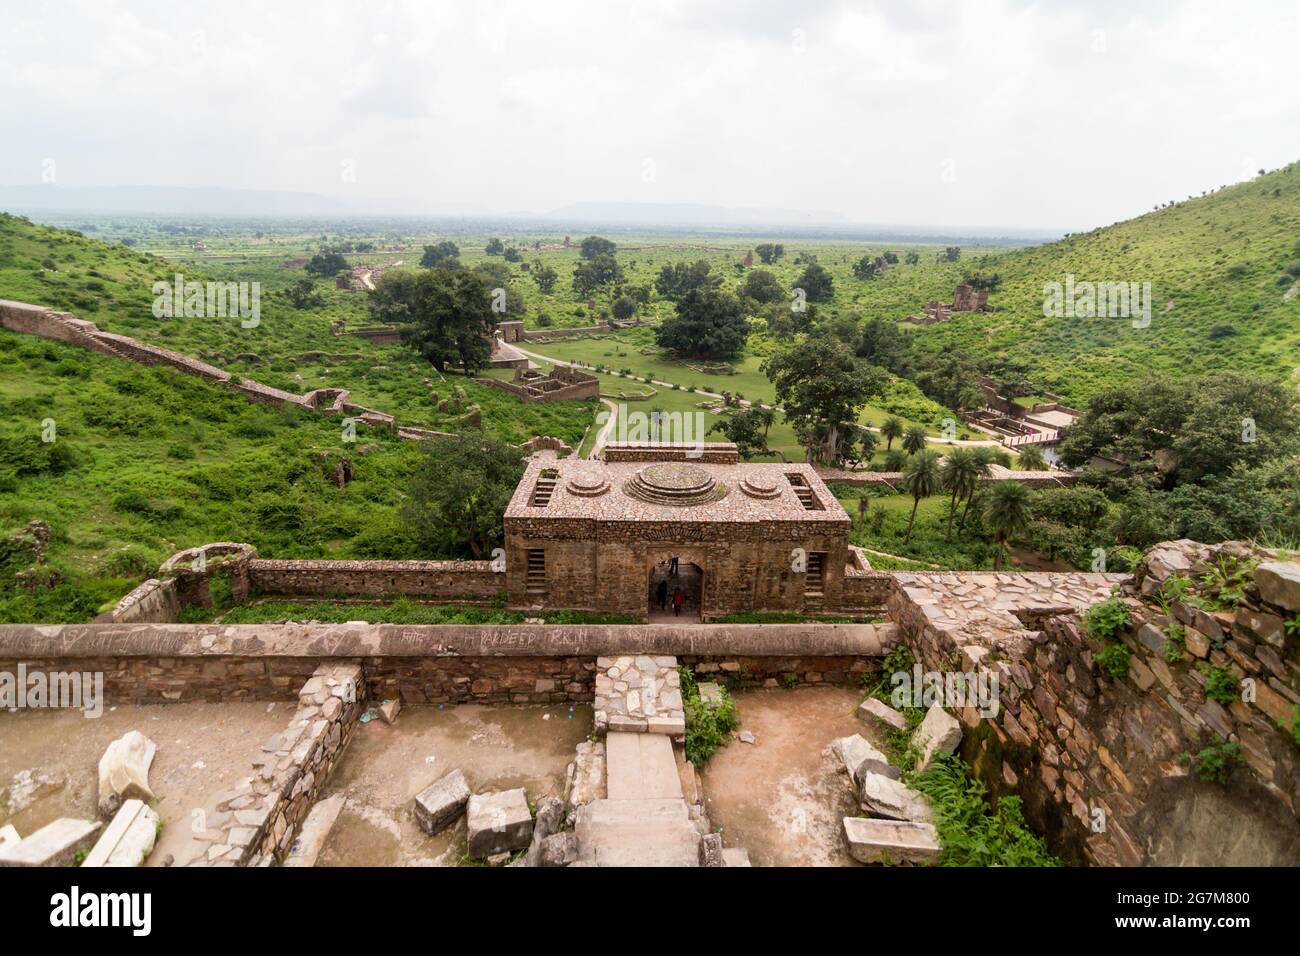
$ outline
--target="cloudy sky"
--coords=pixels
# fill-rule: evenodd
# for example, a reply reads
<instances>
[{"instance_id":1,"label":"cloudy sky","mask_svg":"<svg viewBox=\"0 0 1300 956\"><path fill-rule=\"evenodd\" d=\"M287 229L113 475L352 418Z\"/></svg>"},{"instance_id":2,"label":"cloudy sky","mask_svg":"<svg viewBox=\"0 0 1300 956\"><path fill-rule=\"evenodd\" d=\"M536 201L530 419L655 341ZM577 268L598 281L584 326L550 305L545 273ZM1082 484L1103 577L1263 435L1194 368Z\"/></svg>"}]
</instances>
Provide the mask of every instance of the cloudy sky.
<instances>
[{"instance_id":1,"label":"cloudy sky","mask_svg":"<svg viewBox=\"0 0 1300 956\"><path fill-rule=\"evenodd\" d=\"M1280 2L906 2L584 2L578 1L351 3L222 0L216 3L0 0L0 184L37 183L45 172L63 186L132 184L298 190L393 204L444 203L500 212L544 212L574 201L685 202L830 211L865 223L1076 228L1105 224L1300 158L1300 3Z\"/></svg>"}]
</instances>

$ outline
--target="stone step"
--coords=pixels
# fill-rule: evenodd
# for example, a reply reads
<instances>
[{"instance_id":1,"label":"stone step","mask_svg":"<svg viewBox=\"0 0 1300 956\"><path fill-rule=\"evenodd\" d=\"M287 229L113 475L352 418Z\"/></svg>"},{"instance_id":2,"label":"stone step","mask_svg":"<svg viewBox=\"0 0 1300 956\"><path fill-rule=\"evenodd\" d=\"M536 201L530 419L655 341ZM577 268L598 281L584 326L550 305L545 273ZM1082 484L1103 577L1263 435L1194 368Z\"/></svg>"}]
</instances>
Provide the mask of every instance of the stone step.
<instances>
[{"instance_id":1,"label":"stone step","mask_svg":"<svg viewBox=\"0 0 1300 956\"><path fill-rule=\"evenodd\" d=\"M643 824L671 824L682 821L689 822L689 810L684 800L675 799L621 800L604 799L594 801L581 809L577 817L577 822L598 825Z\"/></svg>"},{"instance_id":2,"label":"stone step","mask_svg":"<svg viewBox=\"0 0 1300 956\"><path fill-rule=\"evenodd\" d=\"M664 735L633 733L609 733L606 738L607 793L609 800L683 799L683 792L671 740Z\"/></svg>"}]
</instances>

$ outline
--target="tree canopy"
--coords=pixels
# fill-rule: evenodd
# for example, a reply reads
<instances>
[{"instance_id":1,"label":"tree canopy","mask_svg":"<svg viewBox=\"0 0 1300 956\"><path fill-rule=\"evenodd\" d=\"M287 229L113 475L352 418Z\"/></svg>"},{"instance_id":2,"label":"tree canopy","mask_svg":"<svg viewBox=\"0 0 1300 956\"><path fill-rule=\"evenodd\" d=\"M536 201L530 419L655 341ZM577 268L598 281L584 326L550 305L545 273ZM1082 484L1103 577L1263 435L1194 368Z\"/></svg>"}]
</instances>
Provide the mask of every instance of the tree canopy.
<instances>
[{"instance_id":1,"label":"tree canopy","mask_svg":"<svg viewBox=\"0 0 1300 956\"><path fill-rule=\"evenodd\" d=\"M739 355L743 349L749 332L749 324L737 297L714 288L703 288L690 291L677 303L675 315L663 321L655 331L657 344L679 354L704 358L725 359Z\"/></svg>"},{"instance_id":2,"label":"tree canopy","mask_svg":"<svg viewBox=\"0 0 1300 956\"><path fill-rule=\"evenodd\" d=\"M476 273L457 269L435 268L419 272L396 270L386 272L370 296L370 307L376 319L399 325L402 342L444 372L449 364L461 363L467 374L474 374L486 366L491 354L491 340L494 324L490 293Z\"/></svg>"}]
</instances>

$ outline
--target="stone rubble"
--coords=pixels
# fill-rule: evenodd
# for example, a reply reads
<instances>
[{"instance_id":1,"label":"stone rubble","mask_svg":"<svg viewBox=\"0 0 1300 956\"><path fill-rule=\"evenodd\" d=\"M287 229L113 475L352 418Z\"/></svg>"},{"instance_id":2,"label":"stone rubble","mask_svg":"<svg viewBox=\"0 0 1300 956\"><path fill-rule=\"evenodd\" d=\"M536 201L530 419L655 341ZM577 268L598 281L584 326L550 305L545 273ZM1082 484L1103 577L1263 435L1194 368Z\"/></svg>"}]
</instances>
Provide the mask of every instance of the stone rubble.
<instances>
[{"instance_id":1,"label":"stone rubble","mask_svg":"<svg viewBox=\"0 0 1300 956\"><path fill-rule=\"evenodd\" d=\"M534 827L533 819L525 791L521 788L505 791L471 795L467 803L468 855L474 859L487 859L495 855L526 848L530 845Z\"/></svg>"},{"instance_id":2,"label":"stone rubble","mask_svg":"<svg viewBox=\"0 0 1300 956\"><path fill-rule=\"evenodd\" d=\"M75 865L79 853L90 848L94 841L95 835L103 825L98 821L90 821L67 818L60 818L15 843L7 841L0 849L0 867L65 867Z\"/></svg>"},{"instance_id":3,"label":"stone rubble","mask_svg":"<svg viewBox=\"0 0 1300 956\"><path fill-rule=\"evenodd\" d=\"M844 817L843 827L850 854L857 861L866 864L897 863L926 864L936 862L941 852L936 830L931 824L894 820Z\"/></svg>"},{"instance_id":4,"label":"stone rubble","mask_svg":"<svg viewBox=\"0 0 1300 956\"><path fill-rule=\"evenodd\" d=\"M438 833L459 818L465 811L471 796L471 791L463 772L457 769L436 781L414 798L415 816L421 829L431 835Z\"/></svg>"},{"instance_id":5,"label":"stone rubble","mask_svg":"<svg viewBox=\"0 0 1300 956\"><path fill-rule=\"evenodd\" d=\"M83 862L82 867L135 867L142 866L154 848L159 828L160 819L157 813L138 799L129 799L124 802L114 818Z\"/></svg>"},{"instance_id":6,"label":"stone rubble","mask_svg":"<svg viewBox=\"0 0 1300 956\"><path fill-rule=\"evenodd\" d=\"M858 716L864 719L874 718L897 730L906 730L908 725L905 716L885 703L873 697L869 697L858 707Z\"/></svg>"},{"instance_id":7,"label":"stone rubble","mask_svg":"<svg viewBox=\"0 0 1300 956\"><path fill-rule=\"evenodd\" d=\"M98 765L98 807L101 814L108 816L115 814L124 801L133 798L148 802L155 798L148 781L149 770L157 748L155 743L138 731L133 730L109 744Z\"/></svg>"},{"instance_id":8,"label":"stone rubble","mask_svg":"<svg viewBox=\"0 0 1300 956\"><path fill-rule=\"evenodd\" d=\"M333 827L346 804L346 796L339 794L317 803L305 819L283 863L284 867L299 868L314 867L321 851Z\"/></svg>"},{"instance_id":9,"label":"stone rubble","mask_svg":"<svg viewBox=\"0 0 1300 956\"><path fill-rule=\"evenodd\" d=\"M658 733L679 736L685 734L685 716L676 657L637 655L638 656L598 657L595 684L595 720L597 733L616 732Z\"/></svg>"},{"instance_id":10,"label":"stone rubble","mask_svg":"<svg viewBox=\"0 0 1300 956\"><path fill-rule=\"evenodd\" d=\"M916 768L919 773L927 769L937 753L950 754L955 752L962 739L961 723L936 703L931 706L912 737L912 744L920 753Z\"/></svg>"}]
</instances>

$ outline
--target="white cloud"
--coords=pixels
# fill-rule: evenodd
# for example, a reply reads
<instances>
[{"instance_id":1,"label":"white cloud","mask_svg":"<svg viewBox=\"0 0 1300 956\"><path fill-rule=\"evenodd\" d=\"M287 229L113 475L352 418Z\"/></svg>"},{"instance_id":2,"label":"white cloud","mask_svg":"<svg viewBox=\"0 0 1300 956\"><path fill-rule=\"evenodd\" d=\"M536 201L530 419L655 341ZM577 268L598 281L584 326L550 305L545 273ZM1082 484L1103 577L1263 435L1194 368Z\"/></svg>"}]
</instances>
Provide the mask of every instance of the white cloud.
<instances>
[{"instance_id":1,"label":"white cloud","mask_svg":"<svg viewBox=\"0 0 1300 956\"><path fill-rule=\"evenodd\" d=\"M1227 8L1207 2L1045 4L995 0L976 3L687 3L504 2L492 4L222 2L180 9L165 2L88 1L10 9L0 41L0 183L34 182L46 157L56 158L64 185L133 183L303 190L342 196L470 203L501 211L545 209L578 200L691 202L828 210L872 222L1077 228L1109 222L1241 177L1246 164L1271 168L1300 157L1300 89L1293 64L1300 9L1285 0ZM340 179L342 161L355 161L356 183Z\"/></svg>"}]
</instances>

